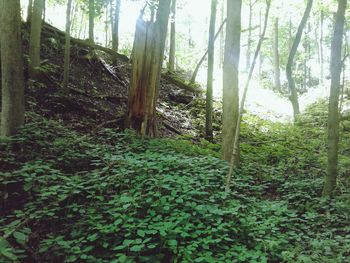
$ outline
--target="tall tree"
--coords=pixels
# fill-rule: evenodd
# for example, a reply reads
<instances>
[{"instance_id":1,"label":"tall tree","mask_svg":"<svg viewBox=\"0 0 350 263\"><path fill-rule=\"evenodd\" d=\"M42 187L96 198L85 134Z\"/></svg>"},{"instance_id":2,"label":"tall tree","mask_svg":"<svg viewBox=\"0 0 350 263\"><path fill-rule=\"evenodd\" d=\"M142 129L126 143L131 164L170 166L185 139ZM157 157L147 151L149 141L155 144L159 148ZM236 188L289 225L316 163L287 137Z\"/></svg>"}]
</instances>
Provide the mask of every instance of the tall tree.
<instances>
[{"instance_id":1,"label":"tall tree","mask_svg":"<svg viewBox=\"0 0 350 263\"><path fill-rule=\"evenodd\" d=\"M141 14L137 21L134 42L132 62L132 74L130 87L129 91L128 110L126 122L126 127L135 129L141 133L142 137L148 136L152 137L157 135L156 108L161 70L163 62L164 53L170 9L171 0L160 0L156 16L156 21L144 21Z\"/></svg>"},{"instance_id":2,"label":"tall tree","mask_svg":"<svg viewBox=\"0 0 350 263\"><path fill-rule=\"evenodd\" d=\"M172 0L171 7L172 18L171 21L170 40L169 59L168 66L168 70L170 71L174 71L175 65L175 55L176 37L175 39L176 30L175 26L176 26L175 22L176 14L176 0Z\"/></svg>"},{"instance_id":3,"label":"tall tree","mask_svg":"<svg viewBox=\"0 0 350 263\"><path fill-rule=\"evenodd\" d=\"M215 31L216 18L217 8L217 0L211 0L211 12L209 29L208 48L208 59L207 80L206 103L206 119L205 132L206 138L210 141L214 140L213 139L212 114L213 106L213 81L214 59L214 53Z\"/></svg>"},{"instance_id":4,"label":"tall tree","mask_svg":"<svg viewBox=\"0 0 350 263\"><path fill-rule=\"evenodd\" d=\"M119 47L119 26L120 14L121 0L115 0L115 6L113 23L112 30L112 49L117 52Z\"/></svg>"},{"instance_id":5,"label":"tall tree","mask_svg":"<svg viewBox=\"0 0 350 263\"><path fill-rule=\"evenodd\" d=\"M30 69L30 74L31 76L35 75L36 71L35 69L40 66L40 54L41 38L42 18L44 6L44 0L34 0L33 10L32 14L31 25L30 40L29 47Z\"/></svg>"},{"instance_id":6,"label":"tall tree","mask_svg":"<svg viewBox=\"0 0 350 263\"><path fill-rule=\"evenodd\" d=\"M63 88L67 91L68 88L69 76L70 54L70 40L71 34L70 36L71 26L71 14L72 0L68 0L67 2L66 19L65 44L65 48L64 67L64 71Z\"/></svg>"},{"instance_id":7,"label":"tall tree","mask_svg":"<svg viewBox=\"0 0 350 263\"><path fill-rule=\"evenodd\" d=\"M338 0L338 9L335 18L335 22L334 33L331 46L331 63L330 67L331 75L331 82L329 102L328 121L328 130L327 171L324 184L323 193L324 196L328 196L332 195L336 186L338 155L339 133L339 106L340 84L340 78L342 66L342 60L341 56L342 50L342 42L344 29L345 15L347 0Z\"/></svg>"},{"instance_id":8,"label":"tall tree","mask_svg":"<svg viewBox=\"0 0 350 263\"><path fill-rule=\"evenodd\" d=\"M251 48L252 38L251 40L252 34L252 25L253 7L253 0L249 0L249 11L248 28L248 36L247 43L246 60L246 70L248 71L250 67L250 65L251 57L250 59L251 53Z\"/></svg>"},{"instance_id":9,"label":"tall tree","mask_svg":"<svg viewBox=\"0 0 350 263\"><path fill-rule=\"evenodd\" d=\"M236 155L239 154L240 129L242 120L244 107L249 86L258 56L264 39L267 27L271 2L271 0L266 0L266 7L265 18L263 27L262 31L253 59L252 63L249 70L248 76L243 92L239 109L239 115L237 119L235 132L233 142L233 146L231 155L230 160L230 167L226 179L225 188L226 192L230 190L230 186L234 169L237 164L235 160L237 159Z\"/></svg>"},{"instance_id":10,"label":"tall tree","mask_svg":"<svg viewBox=\"0 0 350 263\"><path fill-rule=\"evenodd\" d=\"M94 42L94 28L95 10L95 0L89 0L89 32L89 42L93 44Z\"/></svg>"},{"instance_id":11,"label":"tall tree","mask_svg":"<svg viewBox=\"0 0 350 263\"><path fill-rule=\"evenodd\" d=\"M33 4L33 0L29 0L28 2L27 11L27 16L26 20L27 22L31 22L32 10Z\"/></svg>"},{"instance_id":12,"label":"tall tree","mask_svg":"<svg viewBox=\"0 0 350 263\"><path fill-rule=\"evenodd\" d=\"M0 132L1 136L12 136L24 122L24 88L23 65L22 45L21 34L21 25L20 0L0 0L0 6L1 10L0 14L1 30L0 38L1 54L1 66L2 94L1 121Z\"/></svg>"},{"instance_id":13,"label":"tall tree","mask_svg":"<svg viewBox=\"0 0 350 263\"><path fill-rule=\"evenodd\" d=\"M220 58L219 65L221 69L223 66L224 56L224 29L220 30L220 38L219 42L220 46L220 53L219 60ZM220 24L223 24L226 19L225 14L225 10L226 2L224 1L219 1L221 2L220 7Z\"/></svg>"},{"instance_id":14,"label":"tall tree","mask_svg":"<svg viewBox=\"0 0 350 263\"><path fill-rule=\"evenodd\" d=\"M324 12L322 7L320 17L320 41L319 46L320 52L319 50L320 56L320 67L321 65L320 74L321 82L323 85L324 79L324 54L323 50L324 34Z\"/></svg>"},{"instance_id":15,"label":"tall tree","mask_svg":"<svg viewBox=\"0 0 350 263\"><path fill-rule=\"evenodd\" d=\"M279 45L279 27L278 18L275 18L274 27L274 37L273 46L274 60L273 58L274 64L274 82L276 91L281 91L280 71L280 64Z\"/></svg>"},{"instance_id":16,"label":"tall tree","mask_svg":"<svg viewBox=\"0 0 350 263\"><path fill-rule=\"evenodd\" d=\"M241 14L242 0L227 0L227 20L226 29L225 50L223 70L223 112L222 145L221 150L223 159L230 162L233 146L234 135L236 130L237 121L239 112L239 70L240 50L241 28ZM237 166L239 162L239 154L237 154L236 162Z\"/></svg>"},{"instance_id":17,"label":"tall tree","mask_svg":"<svg viewBox=\"0 0 350 263\"><path fill-rule=\"evenodd\" d=\"M293 107L294 120L296 120L297 116L300 114L300 110L298 98L298 95L295 82L292 73L293 75L292 68L294 63L294 59L301 39L304 28L309 17L313 2L313 0L308 0L306 9L303 16L298 28L291 50L289 54L288 61L286 68L286 72L290 94L289 98Z\"/></svg>"},{"instance_id":18,"label":"tall tree","mask_svg":"<svg viewBox=\"0 0 350 263\"><path fill-rule=\"evenodd\" d=\"M191 78L190 83L194 84L199 70L201 66L205 60L208 54L208 49L207 49L197 64L195 70L194 70ZM214 38L214 43L221 32L222 32L225 24L227 20L226 18L225 18L217 31Z\"/></svg>"}]
</instances>

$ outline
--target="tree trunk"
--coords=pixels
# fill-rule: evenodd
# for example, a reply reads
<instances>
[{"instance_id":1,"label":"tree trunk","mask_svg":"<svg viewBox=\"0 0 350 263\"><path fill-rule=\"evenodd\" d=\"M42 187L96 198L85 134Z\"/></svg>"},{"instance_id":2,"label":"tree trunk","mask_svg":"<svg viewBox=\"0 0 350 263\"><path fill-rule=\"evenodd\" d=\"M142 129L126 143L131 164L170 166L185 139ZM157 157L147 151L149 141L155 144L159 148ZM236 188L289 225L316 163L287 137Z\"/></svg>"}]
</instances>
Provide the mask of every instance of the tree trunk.
<instances>
[{"instance_id":1,"label":"tree trunk","mask_svg":"<svg viewBox=\"0 0 350 263\"><path fill-rule=\"evenodd\" d=\"M219 65L221 69L223 67L224 55L224 31L222 28L220 31L220 58ZM225 1L221 1L220 10L221 15L220 16L220 24L224 24L224 21L226 21L225 14Z\"/></svg>"},{"instance_id":2,"label":"tree trunk","mask_svg":"<svg viewBox=\"0 0 350 263\"><path fill-rule=\"evenodd\" d=\"M202 57L197 64L197 65L192 75L190 82L191 84L195 83L196 77L198 73L200 67L206 58L206 57L208 54L208 49L207 49ZM216 33L214 38L214 42L215 42L221 31L222 31L227 20L226 18L225 18L222 23L220 27Z\"/></svg>"},{"instance_id":3,"label":"tree trunk","mask_svg":"<svg viewBox=\"0 0 350 263\"><path fill-rule=\"evenodd\" d=\"M214 59L214 53L215 31L216 16L217 8L217 0L212 0L211 5L211 13L209 30L208 47L208 61L207 80L206 103L206 114L205 135L207 140L212 141L213 139L212 115L213 107L213 81Z\"/></svg>"},{"instance_id":4,"label":"tree trunk","mask_svg":"<svg viewBox=\"0 0 350 263\"><path fill-rule=\"evenodd\" d=\"M105 47L108 48L109 36L109 15L108 2L106 3L105 16Z\"/></svg>"},{"instance_id":5,"label":"tree trunk","mask_svg":"<svg viewBox=\"0 0 350 263\"><path fill-rule=\"evenodd\" d=\"M112 41L112 49L117 52L118 52L119 44L119 26L120 14L121 0L116 0L115 5L115 9L113 26Z\"/></svg>"},{"instance_id":6,"label":"tree trunk","mask_svg":"<svg viewBox=\"0 0 350 263\"><path fill-rule=\"evenodd\" d=\"M71 15L71 27L70 25L71 31L70 30L71 34L72 35L76 37L77 33L77 29L76 27L77 23L78 9L78 4L76 1L72 8Z\"/></svg>"},{"instance_id":7,"label":"tree trunk","mask_svg":"<svg viewBox=\"0 0 350 263\"><path fill-rule=\"evenodd\" d=\"M331 84L329 101L328 124L328 147L327 154L328 158L327 163L327 173L325 179L323 191L323 196L331 196L333 193L336 186L338 155L339 131L339 113L338 109L340 89L340 79L342 64L341 54L342 48L342 41L344 29L345 15L347 0L338 0L338 9L336 15L334 34L331 46Z\"/></svg>"},{"instance_id":8,"label":"tree trunk","mask_svg":"<svg viewBox=\"0 0 350 263\"><path fill-rule=\"evenodd\" d=\"M70 38L71 18L71 10L72 0L68 0L67 4L66 17L66 21L65 48L64 67L64 72L63 87L65 91L68 91L69 74L70 62Z\"/></svg>"},{"instance_id":9,"label":"tree trunk","mask_svg":"<svg viewBox=\"0 0 350 263\"><path fill-rule=\"evenodd\" d=\"M95 5L94 0L89 0L89 40L91 44L94 44L94 27L95 9Z\"/></svg>"},{"instance_id":10,"label":"tree trunk","mask_svg":"<svg viewBox=\"0 0 350 263\"><path fill-rule=\"evenodd\" d=\"M31 23L31 27L30 38L29 48L30 68L30 76L34 76L36 72L36 68L40 66L40 57L41 35L42 17L44 6L44 0L34 0L34 3Z\"/></svg>"},{"instance_id":11,"label":"tree trunk","mask_svg":"<svg viewBox=\"0 0 350 263\"><path fill-rule=\"evenodd\" d=\"M135 129L140 132L142 137L148 136L153 137L157 135L156 112L156 106L160 81L161 70L163 61L168 22L170 11L170 6L171 0L160 0L155 22L149 21L144 21L141 16L137 20L134 43L132 63L132 75L129 93L128 108L126 127Z\"/></svg>"},{"instance_id":12,"label":"tree trunk","mask_svg":"<svg viewBox=\"0 0 350 263\"><path fill-rule=\"evenodd\" d=\"M253 5L252 0L249 0L249 13L248 36L247 45L246 62L246 70L248 71L250 67L250 60L251 46L252 38L251 40L252 30L252 19Z\"/></svg>"},{"instance_id":13,"label":"tree trunk","mask_svg":"<svg viewBox=\"0 0 350 263\"><path fill-rule=\"evenodd\" d=\"M279 33L278 18L275 19L274 28L274 40L273 44L274 56L274 77L275 87L276 91L281 92L280 72L280 64L279 45Z\"/></svg>"},{"instance_id":14,"label":"tree trunk","mask_svg":"<svg viewBox=\"0 0 350 263\"><path fill-rule=\"evenodd\" d=\"M19 0L0 0L1 16L0 20L2 27L0 36L1 56L1 68L2 94L1 123L0 132L1 136L10 136L16 133L18 129L24 122L24 89L23 66L22 44L21 33L21 25L20 2Z\"/></svg>"},{"instance_id":15,"label":"tree trunk","mask_svg":"<svg viewBox=\"0 0 350 263\"><path fill-rule=\"evenodd\" d=\"M239 153L239 148L240 130L243 114L244 106L251 78L254 71L255 66L265 35L267 27L268 20L271 3L271 0L266 0L266 8L264 24L260 38L254 55L252 64L250 68L247 80L245 85L243 94L240 105L239 111L239 115L237 119L235 132L233 141L233 145L231 154L230 159L230 166L229 171L226 178L225 189L227 193L230 189L230 186L234 169L237 165L236 160Z\"/></svg>"},{"instance_id":16,"label":"tree trunk","mask_svg":"<svg viewBox=\"0 0 350 263\"><path fill-rule=\"evenodd\" d=\"M28 3L27 12L27 16L26 20L29 24L31 21L32 14L33 0L29 0Z\"/></svg>"},{"instance_id":17,"label":"tree trunk","mask_svg":"<svg viewBox=\"0 0 350 263\"><path fill-rule=\"evenodd\" d=\"M227 0L227 18L224 62L223 71L223 112L222 145L221 150L223 159L230 162L233 148L234 135L236 130L237 121L239 112L239 69L240 49L241 27L241 14L242 0ZM239 155L238 153L235 161L236 167L239 163Z\"/></svg>"},{"instance_id":18,"label":"tree trunk","mask_svg":"<svg viewBox=\"0 0 350 263\"><path fill-rule=\"evenodd\" d=\"M288 62L286 68L286 72L290 94L289 98L293 107L293 110L294 120L296 120L298 115L300 114L300 110L297 91L296 87L295 82L292 75L292 67L294 63L294 59L300 42L305 25L310 14L311 8L312 8L313 0L308 0L307 6L304 13L303 17L299 25L290 53L288 58Z\"/></svg>"},{"instance_id":19,"label":"tree trunk","mask_svg":"<svg viewBox=\"0 0 350 263\"><path fill-rule=\"evenodd\" d=\"M43 0L43 13L42 20L45 24L46 14L46 0Z\"/></svg>"},{"instance_id":20,"label":"tree trunk","mask_svg":"<svg viewBox=\"0 0 350 263\"><path fill-rule=\"evenodd\" d=\"M320 45L320 59L321 73L320 71L321 84L323 84L324 80L324 57L323 50L324 26L324 12L325 11L321 10L320 27L320 42L319 47Z\"/></svg>"},{"instance_id":21,"label":"tree trunk","mask_svg":"<svg viewBox=\"0 0 350 263\"><path fill-rule=\"evenodd\" d=\"M176 35L175 23L176 13L176 0L172 0L171 9L172 17L171 21L170 40L169 60L168 65L168 70L172 72L174 71L175 67L175 57Z\"/></svg>"}]
</instances>

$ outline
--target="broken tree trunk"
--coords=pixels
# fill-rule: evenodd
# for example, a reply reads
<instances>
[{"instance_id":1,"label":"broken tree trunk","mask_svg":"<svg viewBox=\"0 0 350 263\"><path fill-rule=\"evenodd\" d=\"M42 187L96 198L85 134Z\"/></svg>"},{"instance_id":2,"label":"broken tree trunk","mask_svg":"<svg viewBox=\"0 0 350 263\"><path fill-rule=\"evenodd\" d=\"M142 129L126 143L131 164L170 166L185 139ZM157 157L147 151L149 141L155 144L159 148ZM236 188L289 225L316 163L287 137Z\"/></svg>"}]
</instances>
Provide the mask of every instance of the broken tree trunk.
<instances>
[{"instance_id":1,"label":"broken tree trunk","mask_svg":"<svg viewBox=\"0 0 350 263\"><path fill-rule=\"evenodd\" d=\"M132 61L132 73L129 93L128 110L126 121L126 127L134 129L140 132L142 137L148 136L153 137L157 135L156 110L156 104L158 96L158 88L159 86L165 46L165 41L170 10L170 4L171 0L160 0L156 21L145 21L140 16L137 21L134 42L134 51Z\"/></svg>"}]
</instances>

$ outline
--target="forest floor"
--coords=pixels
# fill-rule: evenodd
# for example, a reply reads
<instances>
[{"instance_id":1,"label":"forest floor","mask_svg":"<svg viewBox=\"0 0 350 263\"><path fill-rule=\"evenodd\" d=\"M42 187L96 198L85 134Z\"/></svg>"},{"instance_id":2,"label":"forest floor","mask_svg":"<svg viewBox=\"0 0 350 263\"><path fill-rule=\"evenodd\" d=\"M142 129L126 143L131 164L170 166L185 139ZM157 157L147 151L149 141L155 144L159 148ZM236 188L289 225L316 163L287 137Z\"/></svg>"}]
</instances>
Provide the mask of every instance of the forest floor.
<instances>
[{"instance_id":1,"label":"forest floor","mask_svg":"<svg viewBox=\"0 0 350 263\"><path fill-rule=\"evenodd\" d=\"M64 55L64 38L59 30L47 25L43 28L42 39L42 64L38 78L27 82L26 93L27 109L47 117L55 119L76 130L88 132L97 128L110 127L119 128L123 127L127 104L131 65L127 57L119 54L115 57L101 50L93 49L82 42L72 41L69 86L69 92L65 94L62 87ZM161 82L157 110L159 122L159 135L163 137L177 134L188 133L194 129L187 109L199 92L186 91L169 81L169 74L164 73ZM28 34L24 39L24 49L28 54Z\"/></svg>"},{"instance_id":2,"label":"forest floor","mask_svg":"<svg viewBox=\"0 0 350 263\"><path fill-rule=\"evenodd\" d=\"M236 170L230 193L225 192L223 183L228 167L227 163L219 159L220 144L201 140L204 114L203 100L162 79L158 111L161 138L141 140L133 131L122 131L123 118L125 114L129 81L129 64L123 56L113 62L104 52L96 51L98 57L92 56L86 46L73 43L72 52L70 93L62 93L63 40L58 34L55 38L50 28L43 33L43 64L38 80L29 80L26 89L26 124L14 138L0 140L0 262L259 262L350 262L350 195L349 120L343 119L341 129L339 182L336 196L331 200L321 198L326 156L325 143L326 104L321 102L314 105L305 113L299 125L273 123L247 113L242 127L241 168ZM220 131L220 111L215 110L215 130ZM26 51L28 42L25 37L24 45Z\"/></svg>"}]
</instances>

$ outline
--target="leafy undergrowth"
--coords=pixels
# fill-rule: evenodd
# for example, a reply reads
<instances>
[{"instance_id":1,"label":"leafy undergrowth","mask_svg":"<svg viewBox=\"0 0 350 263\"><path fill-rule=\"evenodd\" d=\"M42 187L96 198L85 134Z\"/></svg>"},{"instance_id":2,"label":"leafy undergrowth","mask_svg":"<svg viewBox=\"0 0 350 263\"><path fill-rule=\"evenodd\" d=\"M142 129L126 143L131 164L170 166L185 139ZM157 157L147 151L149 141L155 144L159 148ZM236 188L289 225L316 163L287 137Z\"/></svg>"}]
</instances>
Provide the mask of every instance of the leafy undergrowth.
<instances>
[{"instance_id":1,"label":"leafy undergrowth","mask_svg":"<svg viewBox=\"0 0 350 263\"><path fill-rule=\"evenodd\" d=\"M324 144L320 137L323 133L313 128L304 129L278 124L273 125L252 117L243 128L242 168L237 170L230 194L224 192L223 184L228 165L218 158L219 146L202 141L195 144L188 138L147 140L143 141L131 132L117 133L110 129L104 129L94 136L83 136L56 123L33 114L29 114L30 120L17 136L10 140L0 142L0 187L1 192L0 227L0 262L241 262L348 262L350 255L350 187L340 187L338 196L330 201L319 198L322 188L324 160ZM342 177L341 182L345 184L346 171L341 170Z\"/></svg>"}]
</instances>

